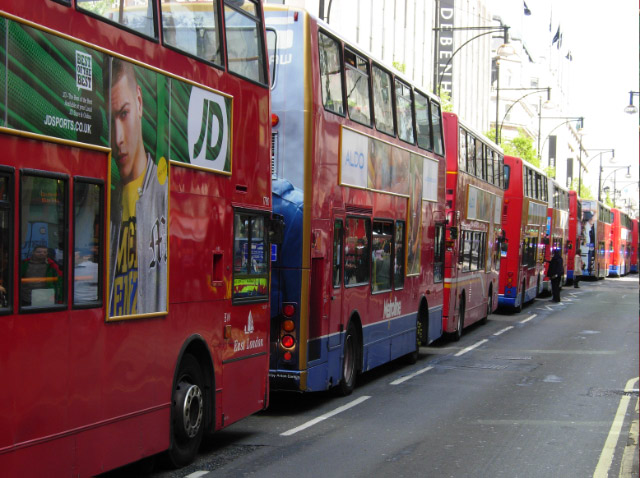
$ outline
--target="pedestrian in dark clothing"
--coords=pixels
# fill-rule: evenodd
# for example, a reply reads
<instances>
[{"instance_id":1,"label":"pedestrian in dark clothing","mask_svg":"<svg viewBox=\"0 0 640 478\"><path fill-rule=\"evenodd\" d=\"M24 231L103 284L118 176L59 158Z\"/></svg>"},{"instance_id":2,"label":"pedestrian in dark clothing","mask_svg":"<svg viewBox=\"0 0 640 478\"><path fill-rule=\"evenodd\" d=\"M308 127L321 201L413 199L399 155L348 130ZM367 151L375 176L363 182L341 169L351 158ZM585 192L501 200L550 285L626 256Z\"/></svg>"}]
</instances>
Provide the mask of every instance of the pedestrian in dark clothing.
<instances>
[{"instance_id":1,"label":"pedestrian in dark clothing","mask_svg":"<svg viewBox=\"0 0 640 478\"><path fill-rule=\"evenodd\" d=\"M552 293L552 301L556 302L560 302L560 282L562 278L564 271L563 262L560 249L556 249L552 258L549 264L547 275L551 279Z\"/></svg>"}]
</instances>

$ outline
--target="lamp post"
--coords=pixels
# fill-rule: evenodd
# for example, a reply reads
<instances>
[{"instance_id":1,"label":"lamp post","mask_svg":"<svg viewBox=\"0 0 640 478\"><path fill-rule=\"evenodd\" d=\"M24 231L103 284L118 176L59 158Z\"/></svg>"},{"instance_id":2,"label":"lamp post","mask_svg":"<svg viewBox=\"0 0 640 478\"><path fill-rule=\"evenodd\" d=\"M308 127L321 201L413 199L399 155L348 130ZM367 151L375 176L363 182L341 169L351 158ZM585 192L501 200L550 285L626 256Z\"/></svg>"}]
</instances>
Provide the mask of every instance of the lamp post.
<instances>
[{"instance_id":1,"label":"lamp post","mask_svg":"<svg viewBox=\"0 0 640 478\"><path fill-rule=\"evenodd\" d=\"M509 43L509 33L508 35L509 26L501 25L503 26L488 26L466 27L437 27L433 28L435 35L435 39L434 44L437 45L438 37L440 31L485 31L466 41L452 53L441 72L440 71L438 63L438 54L434 54L434 73L435 77L434 86L434 93L439 94L440 89L444 73L446 72L454 56L465 46L472 41L480 37L495 33L502 32L504 43L498 50Z\"/></svg>"},{"instance_id":2,"label":"lamp post","mask_svg":"<svg viewBox=\"0 0 640 478\"><path fill-rule=\"evenodd\" d=\"M611 162L615 159L615 149L599 149L596 148L592 149L585 149L585 151L601 151L589 160L584 166L585 170L588 165L597 157L601 158L599 166L601 172L602 168L602 154L609 152L612 153ZM578 194L580 196L581 188L581 179L582 163L580 158L579 171ZM580 152L581 153L582 149Z\"/></svg>"},{"instance_id":3,"label":"lamp post","mask_svg":"<svg viewBox=\"0 0 640 478\"><path fill-rule=\"evenodd\" d=\"M625 107L624 111L629 114L635 114L638 112L638 108L633 104L633 97L635 96L639 96L640 92L630 91L629 93L630 97L629 101L629 105Z\"/></svg>"},{"instance_id":4,"label":"lamp post","mask_svg":"<svg viewBox=\"0 0 640 478\"><path fill-rule=\"evenodd\" d=\"M544 146L551 133L561 126L571 122L572 121L577 121L577 129L582 129L584 126L584 117L541 117L541 110L540 108L539 115L538 143L538 159L541 160L541 156L542 150L540 149L541 129L541 119L562 119L566 120L553 128L546 137L544 142L542 146L544 149Z\"/></svg>"},{"instance_id":5,"label":"lamp post","mask_svg":"<svg viewBox=\"0 0 640 478\"><path fill-rule=\"evenodd\" d=\"M547 102L550 102L550 95L551 87L541 88L502 88L502 89L497 86L496 89L496 121L495 125L496 129L496 144L499 144L501 137L501 133L504 122L511 109L523 99L526 97L536 93L547 92ZM498 123L499 116L498 118L499 111L498 104L498 95L499 91L526 91L529 90L533 90L519 98L511 104L505 113L501 122Z\"/></svg>"},{"instance_id":6,"label":"lamp post","mask_svg":"<svg viewBox=\"0 0 640 478\"><path fill-rule=\"evenodd\" d=\"M607 180L613 173L614 177L614 208L615 206L615 201L616 181L616 177L615 173L618 171L626 168L627 170L626 178L631 178L630 166L623 166L619 167L613 166L601 166L600 169L599 178L598 197L598 201L601 201L601 196L602 184L606 183ZM601 183L600 180L601 175L604 168L617 168L610 172Z\"/></svg>"}]
</instances>

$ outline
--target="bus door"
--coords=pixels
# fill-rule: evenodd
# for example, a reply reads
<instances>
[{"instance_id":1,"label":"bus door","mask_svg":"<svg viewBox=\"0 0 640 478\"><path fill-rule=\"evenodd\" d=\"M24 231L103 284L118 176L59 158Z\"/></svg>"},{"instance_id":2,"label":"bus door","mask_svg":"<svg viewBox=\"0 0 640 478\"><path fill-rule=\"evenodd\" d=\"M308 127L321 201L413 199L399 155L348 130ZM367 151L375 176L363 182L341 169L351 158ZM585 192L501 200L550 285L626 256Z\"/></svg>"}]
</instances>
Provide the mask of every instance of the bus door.
<instances>
[{"instance_id":1,"label":"bus door","mask_svg":"<svg viewBox=\"0 0 640 478\"><path fill-rule=\"evenodd\" d=\"M328 346L330 350L341 345L341 334L336 333L343 330L341 326L342 320L343 292L344 288L343 282L344 242L344 227L345 221L343 212L334 211L333 225L332 252L331 286L330 295L329 328L329 339Z\"/></svg>"}]
</instances>

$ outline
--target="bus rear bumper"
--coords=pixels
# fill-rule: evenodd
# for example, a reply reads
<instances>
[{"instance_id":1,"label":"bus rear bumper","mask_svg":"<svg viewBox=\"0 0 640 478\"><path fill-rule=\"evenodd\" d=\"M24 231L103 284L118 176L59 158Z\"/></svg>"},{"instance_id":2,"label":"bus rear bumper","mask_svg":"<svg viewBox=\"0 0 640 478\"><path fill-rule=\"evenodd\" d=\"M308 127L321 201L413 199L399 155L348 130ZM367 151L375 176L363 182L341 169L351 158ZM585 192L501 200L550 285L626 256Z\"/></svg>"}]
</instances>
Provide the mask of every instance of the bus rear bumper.
<instances>
[{"instance_id":1,"label":"bus rear bumper","mask_svg":"<svg viewBox=\"0 0 640 478\"><path fill-rule=\"evenodd\" d=\"M630 268L630 273L638 273L638 266L636 265L631 265Z\"/></svg>"}]
</instances>

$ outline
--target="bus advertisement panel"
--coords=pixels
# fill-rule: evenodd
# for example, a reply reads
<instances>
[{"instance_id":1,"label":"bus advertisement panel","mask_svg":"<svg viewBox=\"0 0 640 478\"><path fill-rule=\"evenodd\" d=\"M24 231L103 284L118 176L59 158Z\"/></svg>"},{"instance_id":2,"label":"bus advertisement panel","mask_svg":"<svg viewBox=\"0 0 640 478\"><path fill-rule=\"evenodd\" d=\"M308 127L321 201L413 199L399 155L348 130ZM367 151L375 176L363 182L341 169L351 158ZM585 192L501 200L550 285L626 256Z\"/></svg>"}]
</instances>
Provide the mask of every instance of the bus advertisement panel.
<instances>
[{"instance_id":1,"label":"bus advertisement panel","mask_svg":"<svg viewBox=\"0 0 640 478\"><path fill-rule=\"evenodd\" d=\"M272 313L270 371L272 389L314 391L338 387L341 393L351 393L357 374L404 355L415 361L419 347L436 339L442 335L443 262L444 254L444 155L439 102L344 40L302 9L270 6L265 11L273 77L272 105L275 125L272 133L274 210L285 218L283 251L273 264L271 301Z\"/></svg>"},{"instance_id":2,"label":"bus advertisement panel","mask_svg":"<svg viewBox=\"0 0 640 478\"><path fill-rule=\"evenodd\" d=\"M521 310L524 304L536 298L542 290L545 250L545 236L547 221L547 203L548 198L547 179L544 173L520 158L505 156L505 191L502 221L505 232L505 245L501 252L502 260L500 265L499 288L499 305Z\"/></svg>"},{"instance_id":3,"label":"bus advertisement panel","mask_svg":"<svg viewBox=\"0 0 640 478\"><path fill-rule=\"evenodd\" d=\"M0 470L8 476L92 476L165 450L172 465L181 466L193 461L205 432L213 432L268 406L269 262L266 256L271 215L269 95L264 27L260 1L249 0L242 9L232 2L173 2L143 1L114 13L109 7L121 2L44 2L36 8L29 2L2 2L0 48L6 68L0 76L0 106L5 113L0 128L0 225L0 349L0 369L6 383L19 383L21 387L6 387L0 396L5 406L0 413ZM200 31L191 20L196 10L209 18L215 48L176 39L176 25L182 25L179 35L195 38ZM239 51L236 44L241 38L246 49ZM226 67L223 58L235 59Z\"/></svg>"},{"instance_id":4,"label":"bus advertisement panel","mask_svg":"<svg viewBox=\"0 0 640 478\"><path fill-rule=\"evenodd\" d=\"M457 339L461 337L464 327L478 321L485 321L498 305L498 281L501 261L500 252L502 241L502 210L504 194L504 164L503 153L499 147L463 123L452 113L444 113L443 117L446 142L447 180L446 191L446 211L448 220L446 238L444 307L443 312L443 330Z\"/></svg>"}]
</instances>

